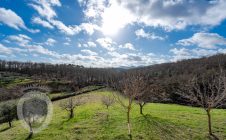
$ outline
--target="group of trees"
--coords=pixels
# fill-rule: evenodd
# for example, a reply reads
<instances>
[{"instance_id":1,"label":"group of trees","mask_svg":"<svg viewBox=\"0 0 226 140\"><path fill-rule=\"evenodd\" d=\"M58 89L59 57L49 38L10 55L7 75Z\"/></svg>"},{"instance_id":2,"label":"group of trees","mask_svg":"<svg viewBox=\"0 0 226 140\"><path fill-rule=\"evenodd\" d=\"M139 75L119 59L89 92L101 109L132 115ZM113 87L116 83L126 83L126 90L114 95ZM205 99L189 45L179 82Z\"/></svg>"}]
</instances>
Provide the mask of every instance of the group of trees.
<instances>
[{"instance_id":1,"label":"group of trees","mask_svg":"<svg viewBox=\"0 0 226 140\"><path fill-rule=\"evenodd\" d=\"M199 71L196 73L189 74L189 76L178 76L175 82L176 86L174 85L171 89L172 92L177 95L181 103L185 103L189 105L203 108L206 112L207 116L208 127L209 135L214 138L218 139L216 135L213 134L212 129L211 110L215 108L221 107L225 107L226 103L226 72L218 62L218 66L213 69L206 70L205 72ZM118 79L112 82L112 87L116 90L120 91L121 95L127 97L127 103L122 100L118 95L115 96L120 105L125 108L126 112L128 127L128 133L130 137L132 137L131 128L130 114L132 107L132 102L137 102L140 107L140 114L143 114L143 106L148 102L152 102L167 101L170 95L166 93L167 89L162 83L158 83L159 81L146 75L140 71L132 70L134 71L126 72L120 76L121 80ZM171 80L175 80L173 77Z\"/></svg>"},{"instance_id":2,"label":"group of trees","mask_svg":"<svg viewBox=\"0 0 226 140\"><path fill-rule=\"evenodd\" d=\"M34 80L39 81L49 81L53 80L58 81L69 81L75 84L80 86L90 84L101 84L106 83L106 81L111 74L116 72L116 70L111 68L86 68L82 66L69 64L58 64L40 63L26 62L8 61L0 60L0 71L5 72L11 72L23 74L33 78Z\"/></svg>"}]
</instances>

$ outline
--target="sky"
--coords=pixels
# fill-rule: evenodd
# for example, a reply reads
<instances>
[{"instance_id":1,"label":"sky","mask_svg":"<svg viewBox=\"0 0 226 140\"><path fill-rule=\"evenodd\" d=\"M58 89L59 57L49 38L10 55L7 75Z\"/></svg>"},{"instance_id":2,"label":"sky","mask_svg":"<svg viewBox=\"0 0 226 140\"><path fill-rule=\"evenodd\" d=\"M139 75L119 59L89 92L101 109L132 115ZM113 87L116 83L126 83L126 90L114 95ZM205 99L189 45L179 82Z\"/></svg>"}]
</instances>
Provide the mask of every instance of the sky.
<instances>
[{"instance_id":1,"label":"sky","mask_svg":"<svg viewBox=\"0 0 226 140\"><path fill-rule=\"evenodd\" d=\"M130 67L145 66L168 62L175 62L183 59L198 58L205 56L209 56L220 53L226 53L226 0L0 0L0 59L3 60L30 62L65 63L69 64L82 65L86 67Z\"/></svg>"}]
</instances>

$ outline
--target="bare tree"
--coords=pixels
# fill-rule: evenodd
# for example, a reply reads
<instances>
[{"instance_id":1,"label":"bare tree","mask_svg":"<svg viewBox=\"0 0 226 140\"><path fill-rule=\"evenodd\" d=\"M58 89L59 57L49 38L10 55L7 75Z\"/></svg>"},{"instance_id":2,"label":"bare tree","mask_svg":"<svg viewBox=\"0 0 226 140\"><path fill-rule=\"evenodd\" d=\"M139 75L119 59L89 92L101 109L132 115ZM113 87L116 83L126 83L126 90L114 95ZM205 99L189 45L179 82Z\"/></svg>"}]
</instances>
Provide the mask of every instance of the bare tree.
<instances>
[{"instance_id":1,"label":"bare tree","mask_svg":"<svg viewBox=\"0 0 226 140\"><path fill-rule=\"evenodd\" d=\"M154 80L147 81L149 80L147 80L143 81L145 80L141 81L142 82L144 83L138 88L142 88L139 90L141 91L140 94L137 95L136 99L136 103L139 105L140 109L140 114L143 115L143 109L146 104L152 102L156 102L163 101L167 100L167 96L163 89L161 85L160 85Z\"/></svg>"},{"instance_id":2,"label":"bare tree","mask_svg":"<svg viewBox=\"0 0 226 140\"><path fill-rule=\"evenodd\" d=\"M206 111L208 120L208 127L209 135L214 137L216 138L212 131L211 111L213 108L217 108L223 105L225 105L226 97L226 80L225 73L221 68L219 72L211 72L203 74L197 75L188 82L188 83L181 87L178 93L183 98L188 100L191 104L200 106L201 107Z\"/></svg>"},{"instance_id":3,"label":"bare tree","mask_svg":"<svg viewBox=\"0 0 226 140\"><path fill-rule=\"evenodd\" d=\"M143 87L144 81L143 76L140 75L142 74L130 73L126 73L123 78L118 84L118 90L121 91L122 95L126 97L128 102L126 104L123 100L118 94L114 94L114 96L116 99L120 104L126 111L127 116L128 134L130 138L131 139L132 139L131 124L131 112L133 101L142 93L144 89L139 87Z\"/></svg>"},{"instance_id":4,"label":"bare tree","mask_svg":"<svg viewBox=\"0 0 226 140\"><path fill-rule=\"evenodd\" d=\"M108 110L107 119L108 121L109 115L109 107L114 104L115 101L113 97L109 95L105 95L107 96L103 96L101 99L103 105L106 106L107 110Z\"/></svg>"},{"instance_id":5,"label":"bare tree","mask_svg":"<svg viewBox=\"0 0 226 140\"><path fill-rule=\"evenodd\" d=\"M61 108L69 112L69 117L70 119L74 117L74 109L77 107L82 105L83 104L82 100L78 97L74 100L73 101L73 97L69 97L71 98L68 98L66 102L62 102L60 105Z\"/></svg>"},{"instance_id":6,"label":"bare tree","mask_svg":"<svg viewBox=\"0 0 226 140\"><path fill-rule=\"evenodd\" d=\"M139 110L141 115L143 115L143 109L146 104L147 104L148 100L147 101L148 97L147 99L148 92L146 92L142 93L142 94L137 96L135 100L136 100L136 102L139 106L140 109Z\"/></svg>"},{"instance_id":7,"label":"bare tree","mask_svg":"<svg viewBox=\"0 0 226 140\"><path fill-rule=\"evenodd\" d=\"M109 95L107 96L103 96L101 99L103 105L106 106L107 109L112 105L114 104L114 98Z\"/></svg>"}]
</instances>

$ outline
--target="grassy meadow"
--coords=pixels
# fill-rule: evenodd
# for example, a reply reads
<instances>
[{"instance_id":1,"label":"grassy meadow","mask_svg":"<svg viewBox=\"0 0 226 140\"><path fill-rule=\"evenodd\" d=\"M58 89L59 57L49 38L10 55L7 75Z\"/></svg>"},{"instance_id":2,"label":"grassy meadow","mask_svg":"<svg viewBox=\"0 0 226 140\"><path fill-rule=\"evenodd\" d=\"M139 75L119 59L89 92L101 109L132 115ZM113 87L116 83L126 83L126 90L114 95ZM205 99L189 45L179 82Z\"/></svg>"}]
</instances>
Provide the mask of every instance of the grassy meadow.
<instances>
[{"instance_id":1,"label":"grassy meadow","mask_svg":"<svg viewBox=\"0 0 226 140\"><path fill-rule=\"evenodd\" d=\"M100 89L102 90L94 91L89 93L72 97L75 99L80 96L82 100L86 102L84 105L80 106L75 109L75 117L72 119L68 119L68 112L60 108L60 103L68 99L53 102L54 110L51 122L47 128L39 133L34 135L32 139L37 140L47 140L51 139L60 140L122 140L130 139L127 134L126 111L117 102L107 110L105 106L101 102L102 96L108 95L112 95L113 91L106 89ZM166 104L150 103L144 106L144 115L139 115L139 106L134 103L131 114L132 124L132 134L134 140L186 140L190 139L199 140L208 140L207 117L204 110L199 108L170 104ZM13 121L13 127L9 129L7 123L0 125L0 140L10 140L14 139L19 140L23 140L27 138L29 132L22 127L18 121ZM221 139L226 139L226 111L221 109L216 109L212 111L213 129L214 133ZM124 99L125 103L126 99Z\"/></svg>"}]
</instances>

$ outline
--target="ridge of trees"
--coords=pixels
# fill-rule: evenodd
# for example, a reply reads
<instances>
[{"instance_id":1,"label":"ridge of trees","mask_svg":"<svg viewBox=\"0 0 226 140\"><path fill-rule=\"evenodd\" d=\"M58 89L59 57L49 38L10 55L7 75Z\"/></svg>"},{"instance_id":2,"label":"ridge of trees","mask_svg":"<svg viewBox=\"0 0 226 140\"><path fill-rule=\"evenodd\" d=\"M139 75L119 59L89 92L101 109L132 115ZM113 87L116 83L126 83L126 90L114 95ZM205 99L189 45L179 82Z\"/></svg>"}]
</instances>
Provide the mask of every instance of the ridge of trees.
<instances>
[{"instance_id":1,"label":"ridge of trees","mask_svg":"<svg viewBox=\"0 0 226 140\"><path fill-rule=\"evenodd\" d=\"M23 74L27 75L32 78L35 82L46 81L56 81L51 83L47 83L48 86L53 86L53 89L63 90L59 88L66 86L73 89L64 89L74 91L78 88L90 85L107 85L115 89L117 85L115 81L120 81L126 73L138 73L145 77L145 81L150 88L154 88L155 96L165 94L164 98L156 98L154 101L151 96L144 100L146 101L163 102L167 102L183 104L189 104L185 101L182 101L177 94L175 94L181 82L187 81L192 75L197 74L205 73L209 71L215 71L220 64L224 71L226 68L226 54L220 54L209 57L205 57L197 59L182 60L177 62L169 63L158 64L150 66L136 68L123 70L115 68L86 68L82 66L75 65L69 64L60 64L38 63L26 62L8 61L0 60L0 72L10 72ZM7 93L5 88L1 94L3 98L10 99L10 97L6 98L3 94ZM13 92L18 89L10 89L9 91L16 97L18 96Z\"/></svg>"}]
</instances>

